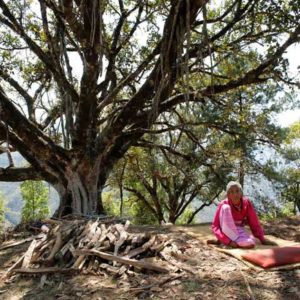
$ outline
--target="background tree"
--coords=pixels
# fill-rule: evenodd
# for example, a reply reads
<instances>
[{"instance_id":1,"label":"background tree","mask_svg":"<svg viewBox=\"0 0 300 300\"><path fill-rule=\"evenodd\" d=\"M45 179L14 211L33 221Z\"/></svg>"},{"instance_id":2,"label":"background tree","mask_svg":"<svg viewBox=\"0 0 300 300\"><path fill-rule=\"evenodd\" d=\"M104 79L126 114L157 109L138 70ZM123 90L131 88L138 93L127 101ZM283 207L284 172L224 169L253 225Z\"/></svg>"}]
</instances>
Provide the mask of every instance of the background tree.
<instances>
[{"instance_id":1,"label":"background tree","mask_svg":"<svg viewBox=\"0 0 300 300\"><path fill-rule=\"evenodd\" d=\"M43 219L49 215L48 197L49 193L48 189L43 181L35 181L27 180L22 183L20 188L22 197L24 201L24 205L22 209L22 222L34 221Z\"/></svg>"},{"instance_id":2,"label":"background tree","mask_svg":"<svg viewBox=\"0 0 300 300\"><path fill-rule=\"evenodd\" d=\"M289 133L286 140L286 149L285 156L290 162L288 167L284 170L283 175L282 181L284 186L282 192L282 196L285 201L293 204L293 211L295 215L298 209L299 214L300 212L300 144L299 146L300 138L300 120L291 125L289 129Z\"/></svg>"},{"instance_id":3,"label":"background tree","mask_svg":"<svg viewBox=\"0 0 300 300\"><path fill-rule=\"evenodd\" d=\"M190 210L190 222L199 211L210 204L222 191L229 179L238 179L243 183L245 176L262 173L263 164L256 159L258 149L263 145L277 147L282 136L282 130L271 122L272 115L278 111L278 105L282 106L282 101L275 99L277 88L269 84L260 85L256 88L243 88L236 92L228 93L221 108L213 103L204 110L200 110L190 105L181 105L181 112L178 107L176 113L162 114L155 123L151 131L136 143L144 151L135 148L125 155L125 159L117 165L113 176L117 182L123 181L122 187L131 193L148 208L148 212L154 215L159 223L162 221L174 223L186 209L193 204L194 208ZM269 107L264 107L267 100ZM113 186L110 180L108 186Z\"/></svg>"},{"instance_id":4,"label":"background tree","mask_svg":"<svg viewBox=\"0 0 300 300\"><path fill-rule=\"evenodd\" d=\"M281 57L287 48L298 41L300 32L299 20L299 1L290 2L253 0L227 0L211 6L204 0L144 1L122 0L118 1L56 0L22 1L0 0L0 30L1 40L0 138L22 154L30 164L30 167L1 169L0 180L9 181L20 181L28 179L42 179L52 184L58 192L61 200L58 215L76 212L86 213L104 211L99 196L114 165L151 127L161 113L173 111L181 103L194 103L204 109L213 102L222 106L220 99L226 97L226 93L240 87L272 80L288 81L285 71L288 63ZM237 58L246 64L233 76L230 72L230 65L220 73L217 67L221 64L232 62ZM255 65L245 63L253 57L253 48L258 44L264 44L257 52Z\"/></svg>"}]
</instances>

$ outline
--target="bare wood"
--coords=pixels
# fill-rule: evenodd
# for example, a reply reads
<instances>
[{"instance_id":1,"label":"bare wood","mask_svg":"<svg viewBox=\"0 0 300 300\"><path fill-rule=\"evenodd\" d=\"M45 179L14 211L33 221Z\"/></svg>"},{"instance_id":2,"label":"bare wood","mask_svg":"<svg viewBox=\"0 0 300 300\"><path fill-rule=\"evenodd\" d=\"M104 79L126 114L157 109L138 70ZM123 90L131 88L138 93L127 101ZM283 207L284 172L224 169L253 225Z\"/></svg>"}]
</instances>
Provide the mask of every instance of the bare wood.
<instances>
[{"instance_id":1,"label":"bare wood","mask_svg":"<svg viewBox=\"0 0 300 300\"><path fill-rule=\"evenodd\" d=\"M65 254L69 249L71 244L73 244L74 238L72 238L61 248L60 252L62 255L63 257Z\"/></svg>"},{"instance_id":2,"label":"bare wood","mask_svg":"<svg viewBox=\"0 0 300 300\"><path fill-rule=\"evenodd\" d=\"M152 236L150 240L142 245L141 247L131 250L126 256L126 258L131 258L146 251L148 249L154 244L156 237L157 236Z\"/></svg>"},{"instance_id":3,"label":"bare wood","mask_svg":"<svg viewBox=\"0 0 300 300\"><path fill-rule=\"evenodd\" d=\"M23 263L22 264L22 268L27 268L29 266L34 250L36 246L37 242L36 240L33 240L28 249L24 255Z\"/></svg>"},{"instance_id":4,"label":"bare wood","mask_svg":"<svg viewBox=\"0 0 300 300\"><path fill-rule=\"evenodd\" d=\"M168 269L152 264L130 259L116 256L102 252L96 250L90 249L83 249L81 250L77 250L74 252L78 255L93 255L98 256L106 260L116 261L124 264L131 265L136 267L141 268L152 270L163 273L168 273L169 271Z\"/></svg>"},{"instance_id":5,"label":"bare wood","mask_svg":"<svg viewBox=\"0 0 300 300\"><path fill-rule=\"evenodd\" d=\"M103 270L105 270L111 273L115 274L119 274L119 268L105 263L103 263L99 265L99 268Z\"/></svg>"},{"instance_id":6,"label":"bare wood","mask_svg":"<svg viewBox=\"0 0 300 300\"><path fill-rule=\"evenodd\" d=\"M123 245L126 240L128 236L128 234L124 229L121 233L120 231L120 236L119 240L115 243L114 255L116 256L118 254L119 248Z\"/></svg>"},{"instance_id":7,"label":"bare wood","mask_svg":"<svg viewBox=\"0 0 300 300\"><path fill-rule=\"evenodd\" d=\"M46 260L50 260L49 261L53 259L55 255L60 249L63 243L62 240L61 232L59 230L56 234L56 240L54 245L52 249L50 254L49 255L46 259Z\"/></svg>"},{"instance_id":8,"label":"bare wood","mask_svg":"<svg viewBox=\"0 0 300 300\"><path fill-rule=\"evenodd\" d=\"M95 247L97 247L101 246L102 242L106 239L106 235L108 231L108 230L105 225L106 224L101 224L100 226L101 230L101 234L98 241L95 243Z\"/></svg>"},{"instance_id":9,"label":"bare wood","mask_svg":"<svg viewBox=\"0 0 300 300\"><path fill-rule=\"evenodd\" d=\"M88 245L93 245L100 239L102 231L100 228L101 227L97 227L95 231L94 235Z\"/></svg>"},{"instance_id":10,"label":"bare wood","mask_svg":"<svg viewBox=\"0 0 300 300\"><path fill-rule=\"evenodd\" d=\"M138 245L142 243L145 238L146 240L147 236L144 232L143 234L134 235L132 238L132 242L131 240L132 245Z\"/></svg>"},{"instance_id":11,"label":"bare wood","mask_svg":"<svg viewBox=\"0 0 300 300\"><path fill-rule=\"evenodd\" d=\"M44 234L40 235L39 235L24 239L24 240L19 241L5 245L3 245L0 247L0 251L16 246L20 245L27 242L31 241L35 239L39 239L45 236L44 235Z\"/></svg>"},{"instance_id":12,"label":"bare wood","mask_svg":"<svg viewBox=\"0 0 300 300\"><path fill-rule=\"evenodd\" d=\"M78 269L80 269L80 267L83 261L84 263L86 259L87 258L83 255L80 255L76 260L73 265L72 267ZM78 250L73 251L76 253L77 251Z\"/></svg>"},{"instance_id":13,"label":"bare wood","mask_svg":"<svg viewBox=\"0 0 300 300\"><path fill-rule=\"evenodd\" d=\"M41 245L37 246L35 250L35 254L34 252L32 259L32 263L36 262L42 254L43 252L46 248L50 248L55 242L55 240L51 240L46 243L40 248Z\"/></svg>"},{"instance_id":14,"label":"bare wood","mask_svg":"<svg viewBox=\"0 0 300 300\"><path fill-rule=\"evenodd\" d=\"M116 236L111 232L110 232L106 235L110 242L110 244L114 245L115 239L116 241Z\"/></svg>"},{"instance_id":15,"label":"bare wood","mask_svg":"<svg viewBox=\"0 0 300 300\"><path fill-rule=\"evenodd\" d=\"M78 269L81 270L82 270L83 267L87 259L87 257L84 257L83 259L78 266Z\"/></svg>"},{"instance_id":16,"label":"bare wood","mask_svg":"<svg viewBox=\"0 0 300 300\"><path fill-rule=\"evenodd\" d=\"M95 235L96 231L97 228L99 224L98 225L98 221L94 221L96 222L91 223L85 235L83 242L89 242L87 243L91 242L91 241Z\"/></svg>"}]
</instances>

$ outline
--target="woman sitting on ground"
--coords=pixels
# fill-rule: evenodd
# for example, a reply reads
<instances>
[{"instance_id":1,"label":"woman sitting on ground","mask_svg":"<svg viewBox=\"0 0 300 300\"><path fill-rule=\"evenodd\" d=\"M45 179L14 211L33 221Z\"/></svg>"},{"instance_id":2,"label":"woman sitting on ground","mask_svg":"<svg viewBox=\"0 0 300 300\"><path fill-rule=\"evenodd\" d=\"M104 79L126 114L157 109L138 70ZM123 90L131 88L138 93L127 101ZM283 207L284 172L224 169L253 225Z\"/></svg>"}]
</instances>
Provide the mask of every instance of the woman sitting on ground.
<instances>
[{"instance_id":1,"label":"woman sitting on ground","mask_svg":"<svg viewBox=\"0 0 300 300\"><path fill-rule=\"evenodd\" d=\"M212 230L220 243L236 248L253 248L255 245L255 237L259 239L262 244L274 245L274 243L266 239L265 239L263 230L253 206L249 200L242 195L242 188L239 182L232 181L228 183L226 188L227 198L220 203L217 208L212 225ZM247 223L250 227L251 231L253 235L248 234L244 227Z\"/></svg>"}]
</instances>

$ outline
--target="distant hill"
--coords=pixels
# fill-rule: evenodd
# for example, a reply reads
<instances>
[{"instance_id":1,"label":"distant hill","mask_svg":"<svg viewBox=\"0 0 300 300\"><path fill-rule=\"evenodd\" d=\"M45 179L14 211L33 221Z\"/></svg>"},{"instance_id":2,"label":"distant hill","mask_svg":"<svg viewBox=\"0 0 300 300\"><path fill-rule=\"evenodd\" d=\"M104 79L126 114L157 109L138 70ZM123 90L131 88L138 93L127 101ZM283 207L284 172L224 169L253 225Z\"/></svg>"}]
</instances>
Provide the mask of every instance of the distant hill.
<instances>
[{"instance_id":1,"label":"distant hill","mask_svg":"<svg viewBox=\"0 0 300 300\"><path fill-rule=\"evenodd\" d=\"M20 186L21 182L0 182L0 191L4 198L5 205L6 209L5 216L6 220L15 225L19 223L21 219L21 213L23 205L22 197L20 191ZM49 185L49 202L50 210L51 214L53 214L58 205L58 195L56 191ZM27 165L26 161L19 153L15 152L16 153L12 153L13 159L16 167ZM0 167L8 167L8 162L6 154L2 154L0 157Z\"/></svg>"}]
</instances>

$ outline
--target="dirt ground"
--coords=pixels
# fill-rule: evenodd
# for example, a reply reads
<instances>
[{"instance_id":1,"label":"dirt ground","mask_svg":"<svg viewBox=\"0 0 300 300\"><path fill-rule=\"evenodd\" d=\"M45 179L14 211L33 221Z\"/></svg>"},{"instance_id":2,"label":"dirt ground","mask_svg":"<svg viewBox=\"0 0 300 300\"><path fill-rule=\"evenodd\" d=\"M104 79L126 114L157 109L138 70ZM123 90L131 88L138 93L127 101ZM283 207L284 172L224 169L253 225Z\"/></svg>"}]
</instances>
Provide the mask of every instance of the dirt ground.
<instances>
[{"instance_id":1,"label":"dirt ground","mask_svg":"<svg viewBox=\"0 0 300 300\"><path fill-rule=\"evenodd\" d=\"M255 299L259 300L278 299L284 300L293 299L300 299L300 268L289 271L263 271L259 272L251 269L240 261L227 255L214 250L202 241L182 232L171 231L167 228L158 228L149 227L135 227L136 231L146 230L166 234L183 254L175 259L180 267L174 267L172 274L158 274L139 270L125 273L121 276L104 273L98 276L81 274L70 276L60 274L37 276L28 276L14 275L7 279L0 281L0 299L10 300L25 299L58 299L62 300L75 299L103 300L108 299L235 299ZM300 242L300 217L279 219L264 224L265 232L285 239ZM4 275L8 268L27 250L29 243L0 251L0 276Z\"/></svg>"}]
</instances>

